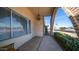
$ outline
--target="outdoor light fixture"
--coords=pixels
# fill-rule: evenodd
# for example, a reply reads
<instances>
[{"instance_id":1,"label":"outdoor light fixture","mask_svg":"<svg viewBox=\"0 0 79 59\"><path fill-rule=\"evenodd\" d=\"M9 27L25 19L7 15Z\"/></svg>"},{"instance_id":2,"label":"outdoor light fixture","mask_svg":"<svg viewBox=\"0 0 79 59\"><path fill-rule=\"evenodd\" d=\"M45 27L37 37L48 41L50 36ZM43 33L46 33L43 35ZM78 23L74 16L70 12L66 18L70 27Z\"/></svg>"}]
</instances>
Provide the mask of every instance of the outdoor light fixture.
<instances>
[{"instance_id":1,"label":"outdoor light fixture","mask_svg":"<svg viewBox=\"0 0 79 59\"><path fill-rule=\"evenodd\" d=\"M39 13L39 7L38 9L38 13L36 17L37 20L40 20L41 18L40 14Z\"/></svg>"}]
</instances>

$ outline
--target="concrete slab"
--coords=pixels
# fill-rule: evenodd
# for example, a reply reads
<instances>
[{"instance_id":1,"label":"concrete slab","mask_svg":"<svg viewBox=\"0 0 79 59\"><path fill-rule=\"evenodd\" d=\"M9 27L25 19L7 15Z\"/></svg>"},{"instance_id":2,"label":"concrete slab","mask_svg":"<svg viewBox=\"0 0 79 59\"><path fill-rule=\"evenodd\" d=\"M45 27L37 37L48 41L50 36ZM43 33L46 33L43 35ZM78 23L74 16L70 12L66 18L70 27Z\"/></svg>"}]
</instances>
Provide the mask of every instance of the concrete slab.
<instances>
[{"instance_id":1,"label":"concrete slab","mask_svg":"<svg viewBox=\"0 0 79 59\"><path fill-rule=\"evenodd\" d=\"M53 38L49 36L44 36L39 48L39 51L62 51L62 49L61 48Z\"/></svg>"},{"instance_id":2,"label":"concrete slab","mask_svg":"<svg viewBox=\"0 0 79 59\"><path fill-rule=\"evenodd\" d=\"M53 38L49 36L44 36L43 38L41 37L35 37L21 46L18 50L19 51L62 51L62 49L61 48Z\"/></svg>"}]
</instances>

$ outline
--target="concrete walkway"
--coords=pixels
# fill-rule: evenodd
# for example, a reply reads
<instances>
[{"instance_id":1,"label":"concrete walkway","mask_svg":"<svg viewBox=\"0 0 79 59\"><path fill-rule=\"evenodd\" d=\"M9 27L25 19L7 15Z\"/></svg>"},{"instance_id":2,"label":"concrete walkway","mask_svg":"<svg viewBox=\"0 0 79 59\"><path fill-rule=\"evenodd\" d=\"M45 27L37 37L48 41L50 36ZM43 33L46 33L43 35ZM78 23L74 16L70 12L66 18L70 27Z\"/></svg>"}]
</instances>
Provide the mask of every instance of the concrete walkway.
<instances>
[{"instance_id":1,"label":"concrete walkway","mask_svg":"<svg viewBox=\"0 0 79 59\"><path fill-rule=\"evenodd\" d=\"M41 51L62 51L62 49L61 48L53 38L49 36L44 36L42 41L38 50Z\"/></svg>"},{"instance_id":2,"label":"concrete walkway","mask_svg":"<svg viewBox=\"0 0 79 59\"><path fill-rule=\"evenodd\" d=\"M33 38L27 42L22 45L22 46L17 49L17 51L37 51L41 42L43 38L41 37L35 37Z\"/></svg>"},{"instance_id":3,"label":"concrete walkway","mask_svg":"<svg viewBox=\"0 0 79 59\"><path fill-rule=\"evenodd\" d=\"M61 48L53 38L49 36L45 36L42 38L38 37L34 37L34 38L27 42L18 49L18 51L62 51L62 49Z\"/></svg>"}]
</instances>

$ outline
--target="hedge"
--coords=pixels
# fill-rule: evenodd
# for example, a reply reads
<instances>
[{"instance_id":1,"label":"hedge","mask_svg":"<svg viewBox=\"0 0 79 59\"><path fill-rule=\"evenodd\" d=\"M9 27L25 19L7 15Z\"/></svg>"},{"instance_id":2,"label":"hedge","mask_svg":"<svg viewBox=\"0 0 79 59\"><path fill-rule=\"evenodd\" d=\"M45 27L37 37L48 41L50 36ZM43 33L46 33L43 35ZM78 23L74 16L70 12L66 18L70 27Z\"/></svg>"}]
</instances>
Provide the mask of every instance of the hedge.
<instances>
[{"instance_id":1,"label":"hedge","mask_svg":"<svg viewBox=\"0 0 79 59\"><path fill-rule=\"evenodd\" d=\"M57 40L59 44L63 46L64 50L71 51L79 51L79 39L75 38L72 37L66 34L63 34L58 32L54 32L54 38Z\"/></svg>"}]
</instances>

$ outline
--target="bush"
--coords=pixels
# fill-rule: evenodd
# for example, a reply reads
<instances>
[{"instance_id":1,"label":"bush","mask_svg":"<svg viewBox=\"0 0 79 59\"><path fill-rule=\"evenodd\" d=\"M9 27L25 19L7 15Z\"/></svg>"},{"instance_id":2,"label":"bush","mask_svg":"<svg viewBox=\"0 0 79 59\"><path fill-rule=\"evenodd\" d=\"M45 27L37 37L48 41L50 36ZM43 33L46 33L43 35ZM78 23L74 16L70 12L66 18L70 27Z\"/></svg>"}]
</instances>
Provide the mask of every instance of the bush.
<instances>
[{"instance_id":1,"label":"bush","mask_svg":"<svg viewBox=\"0 0 79 59\"><path fill-rule=\"evenodd\" d=\"M70 50L75 51L79 51L79 40L70 36L69 35L56 32L54 33L54 37L62 46L63 44L63 48L66 50L72 51Z\"/></svg>"}]
</instances>

